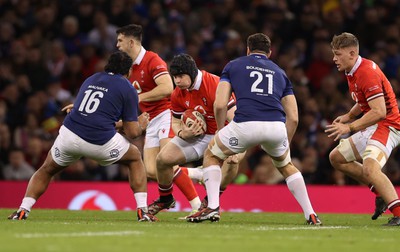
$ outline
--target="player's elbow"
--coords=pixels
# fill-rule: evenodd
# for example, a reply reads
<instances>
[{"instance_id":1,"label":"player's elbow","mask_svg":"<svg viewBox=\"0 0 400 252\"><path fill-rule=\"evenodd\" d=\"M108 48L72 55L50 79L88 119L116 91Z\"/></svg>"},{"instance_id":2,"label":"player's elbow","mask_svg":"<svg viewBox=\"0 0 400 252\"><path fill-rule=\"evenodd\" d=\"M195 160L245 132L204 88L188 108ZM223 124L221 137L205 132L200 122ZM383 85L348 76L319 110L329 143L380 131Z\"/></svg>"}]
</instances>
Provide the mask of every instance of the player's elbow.
<instances>
[{"instance_id":1,"label":"player's elbow","mask_svg":"<svg viewBox=\"0 0 400 252\"><path fill-rule=\"evenodd\" d=\"M135 139L136 138L141 135L141 131L139 128L138 130L134 130L127 132L125 132L127 137L131 140Z\"/></svg>"},{"instance_id":2,"label":"player's elbow","mask_svg":"<svg viewBox=\"0 0 400 252\"><path fill-rule=\"evenodd\" d=\"M372 110L373 114L374 112L374 117L376 120L376 122L378 122L386 118L386 109L375 109L377 110Z\"/></svg>"},{"instance_id":3,"label":"player's elbow","mask_svg":"<svg viewBox=\"0 0 400 252\"><path fill-rule=\"evenodd\" d=\"M227 102L222 101L220 100L216 100L214 103L214 109L220 111L226 109L227 109Z\"/></svg>"},{"instance_id":4,"label":"player's elbow","mask_svg":"<svg viewBox=\"0 0 400 252\"><path fill-rule=\"evenodd\" d=\"M287 115L286 119L287 123L288 123L296 127L298 126L299 122L298 116L292 115Z\"/></svg>"}]
</instances>

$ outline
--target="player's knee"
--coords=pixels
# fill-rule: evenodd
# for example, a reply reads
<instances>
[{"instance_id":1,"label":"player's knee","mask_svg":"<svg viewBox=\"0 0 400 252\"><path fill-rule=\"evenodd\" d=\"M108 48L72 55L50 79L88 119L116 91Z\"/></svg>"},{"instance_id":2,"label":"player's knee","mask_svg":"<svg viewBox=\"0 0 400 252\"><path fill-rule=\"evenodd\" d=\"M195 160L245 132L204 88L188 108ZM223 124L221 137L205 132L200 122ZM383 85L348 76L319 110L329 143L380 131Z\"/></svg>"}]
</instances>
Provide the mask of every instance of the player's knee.
<instances>
[{"instance_id":1,"label":"player's knee","mask_svg":"<svg viewBox=\"0 0 400 252\"><path fill-rule=\"evenodd\" d=\"M387 162L387 158L385 154L382 150L375 146L368 146L363 154L363 171L365 176L369 177L373 176L373 174L378 172L380 173L382 168L386 163Z\"/></svg>"},{"instance_id":2,"label":"player's knee","mask_svg":"<svg viewBox=\"0 0 400 252\"><path fill-rule=\"evenodd\" d=\"M126 154L127 156L128 154L130 158L129 159L136 161L140 159L141 159L141 153L137 147L135 145L131 144L127 153Z\"/></svg>"},{"instance_id":3,"label":"player's knee","mask_svg":"<svg viewBox=\"0 0 400 252\"><path fill-rule=\"evenodd\" d=\"M213 154L211 155L221 160L225 160L228 156L229 155L225 154L215 141L212 143L210 143L207 154Z\"/></svg>"},{"instance_id":4,"label":"player's knee","mask_svg":"<svg viewBox=\"0 0 400 252\"><path fill-rule=\"evenodd\" d=\"M332 165L332 166L336 168L338 165L339 164L342 162L340 153L336 150L338 149L336 149L332 150L329 154L329 158L330 162Z\"/></svg>"},{"instance_id":5,"label":"player's knee","mask_svg":"<svg viewBox=\"0 0 400 252\"><path fill-rule=\"evenodd\" d=\"M288 151L285 158L281 160L279 160L272 158L272 162L275 167L279 169L280 169L286 166L290 163L291 163L291 160L290 151Z\"/></svg>"},{"instance_id":6,"label":"player's knee","mask_svg":"<svg viewBox=\"0 0 400 252\"><path fill-rule=\"evenodd\" d=\"M345 163L349 163L357 160L350 141L348 137L347 139L342 139L337 147L333 150L330 155L330 159L331 159L331 155L332 153L332 161L336 162L338 164Z\"/></svg>"},{"instance_id":7,"label":"player's knee","mask_svg":"<svg viewBox=\"0 0 400 252\"><path fill-rule=\"evenodd\" d=\"M156 156L157 169L163 169L163 167L171 167L177 164L175 162L173 157L168 153L162 151Z\"/></svg>"}]
</instances>

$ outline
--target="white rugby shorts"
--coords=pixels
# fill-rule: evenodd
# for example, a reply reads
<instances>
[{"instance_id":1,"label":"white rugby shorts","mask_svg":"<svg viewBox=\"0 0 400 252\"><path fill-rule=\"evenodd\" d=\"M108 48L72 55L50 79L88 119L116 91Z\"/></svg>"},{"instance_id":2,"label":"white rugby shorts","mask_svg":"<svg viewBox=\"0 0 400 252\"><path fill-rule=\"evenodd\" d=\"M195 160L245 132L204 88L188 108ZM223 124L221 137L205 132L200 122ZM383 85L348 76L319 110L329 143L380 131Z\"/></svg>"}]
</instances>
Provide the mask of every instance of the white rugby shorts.
<instances>
[{"instance_id":1,"label":"white rugby shorts","mask_svg":"<svg viewBox=\"0 0 400 252\"><path fill-rule=\"evenodd\" d=\"M281 122L257 121L242 122L238 123L231 121L228 125L221 129L217 134L223 145L235 153L241 153L254 146L261 145L262 149L267 152L270 156L279 157L283 155L289 147L285 123Z\"/></svg>"},{"instance_id":2,"label":"white rugby shorts","mask_svg":"<svg viewBox=\"0 0 400 252\"><path fill-rule=\"evenodd\" d=\"M359 131L354 134L350 136L356 148L359 155L362 156L368 144L376 146L380 149L385 153L387 157L389 157L394 148L400 144L400 131L397 130L391 127L390 126L388 130L384 128L386 127L378 128L377 124L376 124L366 128L365 130ZM387 133L383 133L384 130Z\"/></svg>"},{"instance_id":3,"label":"white rugby shorts","mask_svg":"<svg viewBox=\"0 0 400 252\"><path fill-rule=\"evenodd\" d=\"M207 134L194 138L186 140L176 136L171 140L171 142L178 146L183 153L184 153L186 160L186 162L189 162L196 161L203 157L204 153L207 148L209 143L213 137L215 135L208 134Z\"/></svg>"},{"instance_id":4,"label":"white rugby shorts","mask_svg":"<svg viewBox=\"0 0 400 252\"><path fill-rule=\"evenodd\" d=\"M148 125L146 129L146 132L144 148L148 148L159 147L160 145L160 140L166 138L168 138L171 130L171 111L168 109L158 115L151 120Z\"/></svg>"},{"instance_id":5,"label":"white rugby shorts","mask_svg":"<svg viewBox=\"0 0 400 252\"><path fill-rule=\"evenodd\" d=\"M128 150L130 146L130 142L120 134L116 133L108 142L103 145L92 144L84 140L64 126L61 126L59 133L51 149L51 154L54 161L61 166L67 166L74 162L82 157L87 157L97 161L100 165L105 166L110 165L118 161Z\"/></svg>"}]
</instances>

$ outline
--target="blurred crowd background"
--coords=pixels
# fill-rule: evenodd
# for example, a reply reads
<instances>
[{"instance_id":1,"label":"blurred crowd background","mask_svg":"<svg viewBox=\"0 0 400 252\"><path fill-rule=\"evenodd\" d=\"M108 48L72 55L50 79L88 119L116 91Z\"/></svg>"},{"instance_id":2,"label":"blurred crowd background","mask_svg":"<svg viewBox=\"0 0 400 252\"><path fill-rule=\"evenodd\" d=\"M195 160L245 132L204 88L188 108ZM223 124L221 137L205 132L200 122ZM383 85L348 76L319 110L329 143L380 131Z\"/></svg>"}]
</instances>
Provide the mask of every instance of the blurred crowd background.
<instances>
[{"instance_id":1,"label":"blurred crowd background","mask_svg":"<svg viewBox=\"0 0 400 252\"><path fill-rule=\"evenodd\" d=\"M200 68L219 75L227 62L246 53L246 37L254 32L263 32L272 39L272 59L286 71L293 84L298 103L300 122L291 146L292 160L302 172L307 184L353 185L357 183L334 170L329 162L329 152L337 145L324 132L324 127L339 115L346 113L353 104L347 92L347 83L343 73L339 73L332 61L333 55L329 44L334 35L346 31L355 34L360 41L361 56L374 60L383 70L400 98L400 14L400 1L394 0L285 0L261 0L245 1L223 0L166 0L162 1L118 0L0 0L0 179L11 180L27 180L43 162L56 136L65 114L61 109L64 105L72 103L83 80L97 71L102 71L108 55L116 50L116 28L132 23L139 24L144 28L143 46L148 50L156 52L168 63L175 54L184 52L192 55ZM274 184L282 183L282 176L273 168L270 158L257 147L247 151L247 157L240 166L240 172L234 183ZM118 165L102 167L92 160L82 159L57 176L56 180L123 181L127 180L126 168ZM384 169L394 184L400 185L399 151L395 150Z\"/></svg>"}]
</instances>

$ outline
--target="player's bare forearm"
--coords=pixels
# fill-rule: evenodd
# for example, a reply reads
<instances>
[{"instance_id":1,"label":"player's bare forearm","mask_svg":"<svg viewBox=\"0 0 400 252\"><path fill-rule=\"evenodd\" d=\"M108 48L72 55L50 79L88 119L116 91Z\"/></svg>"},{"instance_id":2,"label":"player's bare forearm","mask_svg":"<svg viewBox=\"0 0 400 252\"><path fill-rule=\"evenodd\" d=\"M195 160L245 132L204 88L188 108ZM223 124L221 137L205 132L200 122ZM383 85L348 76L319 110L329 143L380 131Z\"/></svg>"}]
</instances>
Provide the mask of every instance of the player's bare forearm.
<instances>
[{"instance_id":1,"label":"player's bare forearm","mask_svg":"<svg viewBox=\"0 0 400 252\"><path fill-rule=\"evenodd\" d=\"M173 131L175 135L178 135L178 132L181 130L183 130L182 124L180 119L173 117L172 118L172 122L171 126Z\"/></svg>"},{"instance_id":2,"label":"player's bare forearm","mask_svg":"<svg viewBox=\"0 0 400 252\"><path fill-rule=\"evenodd\" d=\"M221 107L216 106L214 107L215 119L217 124L217 128L218 130L222 129L225 125L225 124L227 117L227 109L226 105L224 108L223 106Z\"/></svg>"},{"instance_id":3,"label":"player's bare forearm","mask_svg":"<svg viewBox=\"0 0 400 252\"><path fill-rule=\"evenodd\" d=\"M286 126L288 138L289 143L290 143L296 131L297 127L298 124L295 121L289 120L286 121Z\"/></svg>"},{"instance_id":4,"label":"player's bare forearm","mask_svg":"<svg viewBox=\"0 0 400 252\"><path fill-rule=\"evenodd\" d=\"M283 107L286 114L286 126L288 138L289 142L291 142L297 128L299 119L298 118L298 114L297 103L296 99L294 95L288 95L284 97L283 97L281 101Z\"/></svg>"},{"instance_id":5,"label":"player's bare forearm","mask_svg":"<svg viewBox=\"0 0 400 252\"><path fill-rule=\"evenodd\" d=\"M171 77L167 74L165 74L158 77L155 81L157 85L157 86L150 91L143 93L139 94L139 102L146 102L157 101L169 96L170 96L173 90L173 85Z\"/></svg>"}]
</instances>

